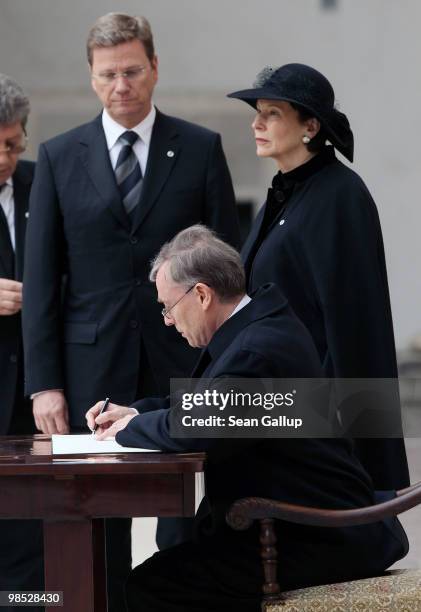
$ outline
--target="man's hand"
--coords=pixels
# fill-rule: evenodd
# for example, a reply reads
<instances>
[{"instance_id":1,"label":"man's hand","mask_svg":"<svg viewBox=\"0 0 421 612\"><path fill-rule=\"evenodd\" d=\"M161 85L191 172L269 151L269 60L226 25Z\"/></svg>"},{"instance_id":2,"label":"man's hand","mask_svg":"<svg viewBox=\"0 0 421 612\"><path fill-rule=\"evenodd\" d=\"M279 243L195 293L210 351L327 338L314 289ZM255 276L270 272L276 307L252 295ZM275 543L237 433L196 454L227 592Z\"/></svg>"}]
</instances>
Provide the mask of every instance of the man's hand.
<instances>
[{"instance_id":1,"label":"man's hand","mask_svg":"<svg viewBox=\"0 0 421 612\"><path fill-rule=\"evenodd\" d=\"M0 278L0 315L13 315L20 311L22 306L22 283L17 281L4 278Z\"/></svg>"},{"instance_id":2,"label":"man's hand","mask_svg":"<svg viewBox=\"0 0 421 612\"><path fill-rule=\"evenodd\" d=\"M46 434L64 434L69 433L69 420L67 403L62 391L53 390L55 391L45 391L34 397L33 402L33 411L36 428Z\"/></svg>"},{"instance_id":3,"label":"man's hand","mask_svg":"<svg viewBox=\"0 0 421 612\"><path fill-rule=\"evenodd\" d=\"M136 414L132 413L125 416L119 419L106 429L102 429L102 427L98 427L97 431L95 433L95 438L99 440L104 440L110 438L114 438L117 433L121 430L123 430L132 419L137 416L137 412Z\"/></svg>"},{"instance_id":4,"label":"man's hand","mask_svg":"<svg viewBox=\"0 0 421 612\"><path fill-rule=\"evenodd\" d=\"M109 437L114 437L117 432L124 428L131 419L138 414L136 409L117 405L112 403L109 404L106 411L99 415L103 402L100 401L87 411L86 416L88 427L93 431L96 425L97 429L95 435L97 439L103 440Z\"/></svg>"}]
</instances>

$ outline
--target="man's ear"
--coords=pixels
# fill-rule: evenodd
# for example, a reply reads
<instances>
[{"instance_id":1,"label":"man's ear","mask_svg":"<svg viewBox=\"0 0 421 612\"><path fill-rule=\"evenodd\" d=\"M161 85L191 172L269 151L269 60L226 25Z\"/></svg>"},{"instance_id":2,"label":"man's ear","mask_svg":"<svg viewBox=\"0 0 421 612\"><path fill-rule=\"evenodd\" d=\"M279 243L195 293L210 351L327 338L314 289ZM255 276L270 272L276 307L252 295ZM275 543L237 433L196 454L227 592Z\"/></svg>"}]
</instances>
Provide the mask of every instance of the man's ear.
<instances>
[{"instance_id":1,"label":"man's ear","mask_svg":"<svg viewBox=\"0 0 421 612\"><path fill-rule=\"evenodd\" d=\"M156 83L158 79L158 58L156 54L151 61L150 59L151 68L154 78L154 82Z\"/></svg>"},{"instance_id":2,"label":"man's ear","mask_svg":"<svg viewBox=\"0 0 421 612\"><path fill-rule=\"evenodd\" d=\"M91 84L91 86L94 92L97 93L96 90L96 84L95 80L92 75L92 67L88 62L88 70L90 78Z\"/></svg>"},{"instance_id":3,"label":"man's ear","mask_svg":"<svg viewBox=\"0 0 421 612\"><path fill-rule=\"evenodd\" d=\"M204 283L197 283L193 291L194 291L198 298L204 310L208 309L212 301L213 297L213 290L209 286Z\"/></svg>"}]
</instances>

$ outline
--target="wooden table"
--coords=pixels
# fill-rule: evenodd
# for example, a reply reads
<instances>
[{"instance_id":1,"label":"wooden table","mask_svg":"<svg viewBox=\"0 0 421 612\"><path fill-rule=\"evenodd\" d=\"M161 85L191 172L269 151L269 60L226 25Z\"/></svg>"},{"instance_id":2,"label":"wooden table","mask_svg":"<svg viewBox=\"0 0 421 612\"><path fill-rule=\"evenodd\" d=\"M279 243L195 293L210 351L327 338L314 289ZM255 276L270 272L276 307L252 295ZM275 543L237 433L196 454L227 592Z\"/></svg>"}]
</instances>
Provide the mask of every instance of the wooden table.
<instances>
[{"instance_id":1,"label":"wooden table","mask_svg":"<svg viewBox=\"0 0 421 612\"><path fill-rule=\"evenodd\" d=\"M195 473L203 471L204 453L184 454L134 453L106 455L51 456L51 437L43 435L12 437L0 437L0 518L42 519L44 524L45 570L45 589L49 591L63 591L64 607L46 607L46 611L61 610L65 612L106 612L106 591L104 529L104 519L111 517L194 516L194 487Z\"/></svg>"}]
</instances>

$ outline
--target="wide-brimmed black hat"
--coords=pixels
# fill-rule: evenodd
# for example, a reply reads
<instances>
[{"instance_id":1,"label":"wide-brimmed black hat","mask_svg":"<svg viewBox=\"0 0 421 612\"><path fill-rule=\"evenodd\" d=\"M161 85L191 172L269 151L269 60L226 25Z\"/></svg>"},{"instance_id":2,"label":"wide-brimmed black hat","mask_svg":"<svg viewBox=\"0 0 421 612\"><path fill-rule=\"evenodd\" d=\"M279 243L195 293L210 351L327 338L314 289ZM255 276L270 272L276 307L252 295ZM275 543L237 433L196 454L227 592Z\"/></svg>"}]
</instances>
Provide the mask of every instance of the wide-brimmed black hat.
<instances>
[{"instance_id":1,"label":"wide-brimmed black hat","mask_svg":"<svg viewBox=\"0 0 421 612\"><path fill-rule=\"evenodd\" d=\"M319 119L327 134L329 140L348 160L353 161L353 152L354 144L353 135L347 116L335 108L335 94L332 86L326 77L318 71L307 65L296 63L290 63L275 69L267 67L260 72L252 88L230 93L228 97L243 100L255 108L258 99L282 100L299 105Z\"/></svg>"}]
</instances>

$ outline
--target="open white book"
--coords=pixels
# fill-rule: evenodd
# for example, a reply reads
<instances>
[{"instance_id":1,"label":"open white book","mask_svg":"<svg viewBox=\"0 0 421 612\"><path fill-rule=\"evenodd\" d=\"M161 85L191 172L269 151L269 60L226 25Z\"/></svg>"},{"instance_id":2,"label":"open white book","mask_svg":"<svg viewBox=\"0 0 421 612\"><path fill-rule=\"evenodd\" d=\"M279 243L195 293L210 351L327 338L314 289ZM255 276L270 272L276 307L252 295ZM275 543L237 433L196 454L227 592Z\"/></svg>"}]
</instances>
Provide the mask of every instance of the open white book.
<instances>
[{"instance_id":1,"label":"open white book","mask_svg":"<svg viewBox=\"0 0 421 612\"><path fill-rule=\"evenodd\" d=\"M125 447L117 443L114 438L103 440L98 440L91 434L72 434L62 435L54 434L52 437L52 455L84 454L121 453L130 453L159 452L161 451L132 447Z\"/></svg>"}]
</instances>

